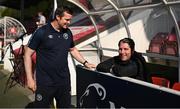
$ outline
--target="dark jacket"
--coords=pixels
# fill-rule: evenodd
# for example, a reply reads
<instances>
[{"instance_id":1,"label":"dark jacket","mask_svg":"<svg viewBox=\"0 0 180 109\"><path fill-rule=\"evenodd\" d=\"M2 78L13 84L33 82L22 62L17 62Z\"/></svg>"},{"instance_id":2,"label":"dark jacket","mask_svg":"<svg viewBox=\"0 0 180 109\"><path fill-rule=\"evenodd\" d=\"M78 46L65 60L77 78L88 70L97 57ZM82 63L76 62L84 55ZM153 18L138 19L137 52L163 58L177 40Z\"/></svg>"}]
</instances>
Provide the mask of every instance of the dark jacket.
<instances>
[{"instance_id":1,"label":"dark jacket","mask_svg":"<svg viewBox=\"0 0 180 109\"><path fill-rule=\"evenodd\" d=\"M119 56L115 56L103 62L98 64L96 70L102 72L107 72L111 73L116 76L120 76L118 77L125 76L130 77L141 80L146 80L146 66L145 68L146 63L144 57L139 53L135 52L129 61L121 61L119 58Z\"/></svg>"}]
</instances>

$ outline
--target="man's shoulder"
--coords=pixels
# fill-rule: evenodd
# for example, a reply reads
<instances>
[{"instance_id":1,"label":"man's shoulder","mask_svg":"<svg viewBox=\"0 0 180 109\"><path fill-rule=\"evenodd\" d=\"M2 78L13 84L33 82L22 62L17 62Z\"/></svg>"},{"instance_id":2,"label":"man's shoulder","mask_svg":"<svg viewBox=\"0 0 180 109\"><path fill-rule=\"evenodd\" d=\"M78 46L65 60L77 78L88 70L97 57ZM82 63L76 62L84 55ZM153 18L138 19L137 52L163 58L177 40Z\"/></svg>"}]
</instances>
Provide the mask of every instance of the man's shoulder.
<instances>
[{"instance_id":1,"label":"man's shoulder","mask_svg":"<svg viewBox=\"0 0 180 109\"><path fill-rule=\"evenodd\" d=\"M47 26L48 25L45 25L41 27L36 29L34 33L33 32L32 37L36 37L41 38L46 34L47 34L48 29L49 30Z\"/></svg>"},{"instance_id":2,"label":"man's shoulder","mask_svg":"<svg viewBox=\"0 0 180 109\"><path fill-rule=\"evenodd\" d=\"M146 63L146 61L144 57L143 58L142 53L136 52L134 52L133 59L137 60L139 63L139 61L144 64Z\"/></svg>"},{"instance_id":3,"label":"man's shoulder","mask_svg":"<svg viewBox=\"0 0 180 109\"><path fill-rule=\"evenodd\" d=\"M135 51L134 53L134 57L137 58L144 58L142 55L142 53Z\"/></svg>"},{"instance_id":4,"label":"man's shoulder","mask_svg":"<svg viewBox=\"0 0 180 109\"><path fill-rule=\"evenodd\" d=\"M64 31L62 32L71 33L73 32L68 28L62 30Z\"/></svg>"},{"instance_id":5,"label":"man's shoulder","mask_svg":"<svg viewBox=\"0 0 180 109\"><path fill-rule=\"evenodd\" d=\"M73 36L72 31L68 28L62 30L63 33L67 33L69 36Z\"/></svg>"},{"instance_id":6,"label":"man's shoulder","mask_svg":"<svg viewBox=\"0 0 180 109\"><path fill-rule=\"evenodd\" d=\"M47 23L40 28L43 30L51 29L50 28L50 23Z\"/></svg>"},{"instance_id":7,"label":"man's shoulder","mask_svg":"<svg viewBox=\"0 0 180 109\"><path fill-rule=\"evenodd\" d=\"M42 33L46 32L50 30L50 25L48 23L46 24L36 30L41 33Z\"/></svg>"}]
</instances>

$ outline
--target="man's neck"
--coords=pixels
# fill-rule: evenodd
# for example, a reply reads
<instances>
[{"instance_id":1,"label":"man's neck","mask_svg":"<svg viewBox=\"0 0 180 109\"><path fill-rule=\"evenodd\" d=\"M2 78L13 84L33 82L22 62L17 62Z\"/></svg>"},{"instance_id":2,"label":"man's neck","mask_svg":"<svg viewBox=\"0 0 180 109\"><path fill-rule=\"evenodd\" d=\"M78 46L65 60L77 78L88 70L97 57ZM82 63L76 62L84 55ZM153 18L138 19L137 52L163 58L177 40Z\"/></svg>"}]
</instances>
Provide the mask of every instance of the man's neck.
<instances>
[{"instance_id":1,"label":"man's neck","mask_svg":"<svg viewBox=\"0 0 180 109\"><path fill-rule=\"evenodd\" d=\"M55 20L51 22L52 27L57 31L60 32L62 28L61 28L56 20Z\"/></svg>"}]
</instances>

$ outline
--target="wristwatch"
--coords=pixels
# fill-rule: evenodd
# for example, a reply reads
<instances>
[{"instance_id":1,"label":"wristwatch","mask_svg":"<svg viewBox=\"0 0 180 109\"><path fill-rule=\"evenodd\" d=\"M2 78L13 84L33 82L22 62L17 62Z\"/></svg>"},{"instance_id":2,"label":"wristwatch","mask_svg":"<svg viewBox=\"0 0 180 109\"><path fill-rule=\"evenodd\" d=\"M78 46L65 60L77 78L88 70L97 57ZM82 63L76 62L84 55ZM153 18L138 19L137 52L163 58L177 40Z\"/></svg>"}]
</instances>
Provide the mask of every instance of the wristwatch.
<instances>
[{"instance_id":1,"label":"wristwatch","mask_svg":"<svg viewBox=\"0 0 180 109\"><path fill-rule=\"evenodd\" d=\"M89 62L85 60L83 64L85 67L86 62L87 63Z\"/></svg>"}]
</instances>

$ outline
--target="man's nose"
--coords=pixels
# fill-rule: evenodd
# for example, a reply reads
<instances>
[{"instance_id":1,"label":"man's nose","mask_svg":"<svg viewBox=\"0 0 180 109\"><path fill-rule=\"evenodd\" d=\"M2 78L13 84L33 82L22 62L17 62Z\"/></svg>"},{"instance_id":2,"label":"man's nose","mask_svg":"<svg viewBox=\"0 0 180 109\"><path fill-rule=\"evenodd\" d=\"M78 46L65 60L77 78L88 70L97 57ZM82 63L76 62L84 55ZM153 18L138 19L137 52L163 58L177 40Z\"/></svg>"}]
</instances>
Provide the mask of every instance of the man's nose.
<instances>
[{"instance_id":1,"label":"man's nose","mask_svg":"<svg viewBox=\"0 0 180 109\"><path fill-rule=\"evenodd\" d=\"M121 49L123 50L120 50L121 53L125 53L125 50Z\"/></svg>"},{"instance_id":2,"label":"man's nose","mask_svg":"<svg viewBox=\"0 0 180 109\"><path fill-rule=\"evenodd\" d=\"M72 22L69 20L66 22L69 24Z\"/></svg>"}]
</instances>

